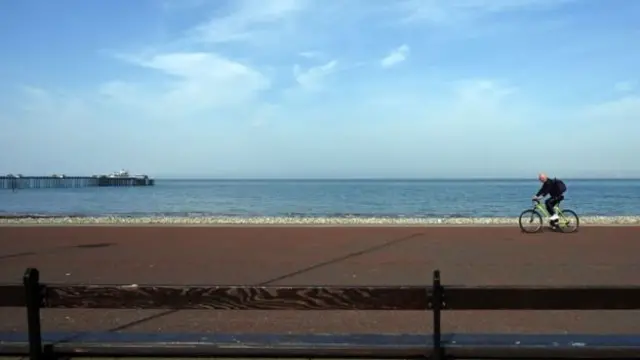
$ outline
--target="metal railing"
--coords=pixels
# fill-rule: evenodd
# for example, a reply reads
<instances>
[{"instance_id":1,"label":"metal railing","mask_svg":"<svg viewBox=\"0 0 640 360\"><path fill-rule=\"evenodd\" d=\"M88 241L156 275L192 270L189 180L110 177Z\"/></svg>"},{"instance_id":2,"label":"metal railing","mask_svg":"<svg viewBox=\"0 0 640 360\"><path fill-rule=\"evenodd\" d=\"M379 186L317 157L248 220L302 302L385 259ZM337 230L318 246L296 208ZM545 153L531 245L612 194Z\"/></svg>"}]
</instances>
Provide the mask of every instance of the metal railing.
<instances>
[{"instance_id":1,"label":"metal railing","mask_svg":"<svg viewBox=\"0 0 640 360\"><path fill-rule=\"evenodd\" d=\"M443 286L439 271L434 271L431 286L198 286L41 284L38 269L28 268L25 273L22 285L0 285L0 307L27 307L28 334L0 337L0 355L29 355L32 360L40 360L52 356L130 356L289 357L326 358L334 357L383 358L476 358L508 359L529 358L640 358L640 335L530 335L442 334L441 311L475 310L640 310L640 286L519 287L515 286ZM433 331L430 335L385 334L317 335L177 334L75 333L72 337L62 334L42 336L39 311L44 308L95 309L166 309L251 310L386 310L429 311L433 318Z\"/></svg>"}]
</instances>

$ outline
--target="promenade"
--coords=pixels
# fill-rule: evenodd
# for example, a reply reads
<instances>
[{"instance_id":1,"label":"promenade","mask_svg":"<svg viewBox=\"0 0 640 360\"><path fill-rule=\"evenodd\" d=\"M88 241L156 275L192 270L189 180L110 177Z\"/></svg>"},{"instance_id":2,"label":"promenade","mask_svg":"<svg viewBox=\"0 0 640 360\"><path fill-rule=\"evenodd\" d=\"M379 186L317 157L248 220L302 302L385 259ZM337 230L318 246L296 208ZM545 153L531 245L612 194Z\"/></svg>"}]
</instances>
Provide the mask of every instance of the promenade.
<instances>
[{"instance_id":1,"label":"promenade","mask_svg":"<svg viewBox=\"0 0 640 360\"><path fill-rule=\"evenodd\" d=\"M585 227L575 234L546 233L538 234L522 234L517 227L177 227L130 226L27 227L0 227L0 282L19 282L26 267L33 266L41 270L42 282L148 284L349 285L430 284L432 269L441 269L444 284L483 285L593 285L640 284L640 227ZM70 331L95 330L163 332L368 332L424 332L430 330L430 314L417 312L383 311L194 311L74 310L44 309L43 314L43 331ZM598 333L640 333L640 311L555 312L487 311L447 313L443 315L443 331L447 332ZM26 331L25 310L2 308L0 312L0 331Z\"/></svg>"}]
</instances>

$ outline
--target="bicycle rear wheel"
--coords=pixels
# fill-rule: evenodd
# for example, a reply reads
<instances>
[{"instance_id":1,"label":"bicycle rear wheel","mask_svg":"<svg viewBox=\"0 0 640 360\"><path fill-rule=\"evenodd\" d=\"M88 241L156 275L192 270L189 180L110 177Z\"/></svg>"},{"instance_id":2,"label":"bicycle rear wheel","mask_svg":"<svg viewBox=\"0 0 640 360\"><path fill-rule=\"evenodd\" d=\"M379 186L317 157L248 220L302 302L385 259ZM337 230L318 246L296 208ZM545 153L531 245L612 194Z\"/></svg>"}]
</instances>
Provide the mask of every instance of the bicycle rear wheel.
<instances>
[{"instance_id":1,"label":"bicycle rear wheel","mask_svg":"<svg viewBox=\"0 0 640 360\"><path fill-rule=\"evenodd\" d=\"M559 219L558 224L562 232L571 233L577 231L579 227L579 217L574 211L566 209L567 210L562 210Z\"/></svg>"},{"instance_id":2,"label":"bicycle rear wheel","mask_svg":"<svg viewBox=\"0 0 640 360\"><path fill-rule=\"evenodd\" d=\"M534 233L538 232L542 229L543 221L542 216L538 212L534 210L529 209L524 211L520 214L519 221L519 225L522 231L526 233Z\"/></svg>"}]
</instances>

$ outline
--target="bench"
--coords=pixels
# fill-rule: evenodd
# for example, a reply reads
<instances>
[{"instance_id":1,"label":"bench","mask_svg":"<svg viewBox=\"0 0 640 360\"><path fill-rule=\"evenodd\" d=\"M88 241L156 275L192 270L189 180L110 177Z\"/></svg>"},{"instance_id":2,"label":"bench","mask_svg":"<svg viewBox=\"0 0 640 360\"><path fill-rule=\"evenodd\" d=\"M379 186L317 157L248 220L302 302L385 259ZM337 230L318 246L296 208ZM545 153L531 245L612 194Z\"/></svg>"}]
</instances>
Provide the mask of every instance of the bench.
<instances>
[{"instance_id":1,"label":"bench","mask_svg":"<svg viewBox=\"0 0 640 360\"><path fill-rule=\"evenodd\" d=\"M441 311L473 310L640 310L640 286L555 287L477 286L443 286L438 271L434 271L431 286L196 286L41 284L38 269L28 268L21 284L0 285L0 307L26 307L28 333L0 333L0 356L30 356L31 360L59 357L137 356L178 357L204 356L213 357L390 358L490 358L497 359L536 358L640 358L640 335L597 335L445 334L441 332ZM239 310L411 310L430 311L433 317L433 334L355 334L341 335L319 334L286 335L272 334L152 334L93 332L69 333L40 333L40 312L41 308L96 309L182 309Z\"/></svg>"}]
</instances>

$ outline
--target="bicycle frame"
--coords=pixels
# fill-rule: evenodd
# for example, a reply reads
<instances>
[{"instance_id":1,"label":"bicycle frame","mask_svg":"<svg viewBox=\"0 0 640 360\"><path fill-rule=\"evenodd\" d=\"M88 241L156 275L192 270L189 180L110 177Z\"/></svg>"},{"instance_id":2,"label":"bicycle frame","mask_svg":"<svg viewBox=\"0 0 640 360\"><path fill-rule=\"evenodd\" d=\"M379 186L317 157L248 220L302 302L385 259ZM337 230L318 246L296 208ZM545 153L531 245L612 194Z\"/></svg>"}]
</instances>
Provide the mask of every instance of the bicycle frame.
<instances>
[{"instance_id":1,"label":"bicycle frame","mask_svg":"<svg viewBox=\"0 0 640 360\"><path fill-rule=\"evenodd\" d=\"M579 218L575 212L571 210L567 210L569 217L564 212L561 208L560 204L556 204L553 209L558 216L558 220L555 225L563 229L567 228L573 224L574 215L576 219L575 224L575 229L577 230L579 223ZM525 231L529 232L523 228L523 216L527 213L531 213L531 218L530 222L534 222L534 216L537 216L541 221L544 219L549 219L550 215L546 208L546 204L544 204L538 199L533 199L534 205L532 209L527 210L523 211L520 217L520 227ZM552 227L555 224L551 223Z\"/></svg>"},{"instance_id":2,"label":"bicycle frame","mask_svg":"<svg viewBox=\"0 0 640 360\"><path fill-rule=\"evenodd\" d=\"M558 225L562 227L567 226L568 222L569 222L567 218L565 217L563 212L558 203L554 207L554 211L558 216L561 221L559 221ZM536 203L533 209L539 211L545 218L549 218L550 216L549 212L547 210L545 205L539 200L535 200Z\"/></svg>"},{"instance_id":3,"label":"bicycle frame","mask_svg":"<svg viewBox=\"0 0 640 360\"><path fill-rule=\"evenodd\" d=\"M538 200L535 205L534 209L539 211L544 217L550 217L550 215L546 208L546 207L542 202ZM564 216L560 207L558 203L557 205L554 206L554 210L558 215L559 217L563 217L564 219Z\"/></svg>"}]
</instances>

